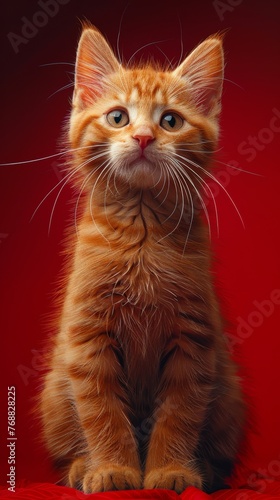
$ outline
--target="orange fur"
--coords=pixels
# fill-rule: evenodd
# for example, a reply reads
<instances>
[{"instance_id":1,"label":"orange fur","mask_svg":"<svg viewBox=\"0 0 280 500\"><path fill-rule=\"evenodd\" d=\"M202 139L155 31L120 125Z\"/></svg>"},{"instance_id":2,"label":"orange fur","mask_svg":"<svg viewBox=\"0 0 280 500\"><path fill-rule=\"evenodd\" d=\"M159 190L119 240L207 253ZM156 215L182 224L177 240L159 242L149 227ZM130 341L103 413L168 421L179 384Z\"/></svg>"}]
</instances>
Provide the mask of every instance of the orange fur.
<instances>
[{"instance_id":1,"label":"orange fur","mask_svg":"<svg viewBox=\"0 0 280 500\"><path fill-rule=\"evenodd\" d=\"M233 463L242 433L244 408L235 367L226 350L223 327L210 275L210 256L207 231L192 206L192 198L202 191L218 136L218 122L223 72L222 39L218 36L210 37L196 49L175 70L160 68L154 64L126 67L118 62L102 35L94 27L87 27L82 34L77 55L75 88L69 133L72 151L71 174L84 196L84 211L78 226L77 238L67 284L60 324L41 400L45 440L51 455L58 464L67 466L67 483L89 492L130 488L172 488L179 492L190 484L209 491L221 486ZM119 115L110 119L108 114L116 109Z\"/></svg>"}]
</instances>

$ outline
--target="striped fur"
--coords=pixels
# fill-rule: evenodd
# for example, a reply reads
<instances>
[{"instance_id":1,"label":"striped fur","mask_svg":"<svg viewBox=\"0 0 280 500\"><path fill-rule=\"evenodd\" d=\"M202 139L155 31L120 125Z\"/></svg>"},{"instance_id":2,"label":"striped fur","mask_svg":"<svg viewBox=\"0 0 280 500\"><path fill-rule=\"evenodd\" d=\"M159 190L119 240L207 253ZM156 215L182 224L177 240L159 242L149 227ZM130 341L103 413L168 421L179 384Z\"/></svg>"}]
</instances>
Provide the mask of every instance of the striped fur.
<instances>
[{"instance_id":1,"label":"striped fur","mask_svg":"<svg viewBox=\"0 0 280 500\"><path fill-rule=\"evenodd\" d=\"M65 297L49 370L41 398L41 407L46 445L55 462L65 468L66 482L87 492L132 488L170 488L180 492L190 484L209 491L222 486L233 465L242 433L244 407L235 367L227 353L220 314L211 279L208 233L193 205L193 198L203 194L218 136L218 122L223 73L222 41L220 36L209 37L176 68L161 68L153 63L134 67L121 65L102 36L94 27L86 27L82 35L77 54L75 89L68 136L72 153L69 176L79 189L83 212L69 246L74 248L66 274ZM120 128L110 125L107 114L118 109L129 122ZM178 130L163 128L174 112L180 116ZM142 150L138 138L148 137L150 143Z\"/></svg>"}]
</instances>

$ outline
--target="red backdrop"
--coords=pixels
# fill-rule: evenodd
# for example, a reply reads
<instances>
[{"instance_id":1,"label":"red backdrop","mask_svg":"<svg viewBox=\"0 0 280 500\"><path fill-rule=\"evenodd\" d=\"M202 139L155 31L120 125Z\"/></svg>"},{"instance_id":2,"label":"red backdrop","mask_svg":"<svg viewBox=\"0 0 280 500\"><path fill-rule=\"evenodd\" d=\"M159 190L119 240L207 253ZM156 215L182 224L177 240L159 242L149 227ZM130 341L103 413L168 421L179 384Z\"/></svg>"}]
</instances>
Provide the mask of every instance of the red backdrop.
<instances>
[{"instance_id":1,"label":"red backdrop","mask_svg":"<svg viewBox=\"0 0 280 500\"><path fill-rule=\"evenodd\" d=\"M129 4L126 0L94 2L87 0L25 0L20 3L13 1L1 8L2 18L2 93L1 162L20 162L56 154L62 126L68 113L73 67L76 46L80 31L80 20L87 18L105 34L115 48L119 32L119 49L127 59L145 44L157 43L138 52L139 56L153 50L154 55L163 58L162 51L174 61L179 60L182 46L184 54L210 34L226 29L225 45L227 64L221 124L221 138L216 172L221 186L210 183L215 193L219 219L219 235L215 226L213 203L208 204L212 225L212 241L216 256L215 275L224 310L228 320L229 345L242 364L245 388L251 402L255 430L247 431L252 453L244 458L251 469L276 479L280 478L279 320L280 316L279 226L280 188L278 157L280 130L279 67L279 6L275 1L233 0L215 1L191 0L173 0L171 4L159 1L138 0ZM1 432L1 483L5 485L8 469L7 387L16 386L16 480L46 481L53 478L46 455L38 443L38 425L32 413L32 399L39 387L44 359L43 348L48 315L51 311L56 281L61 265L61 242L67 221L71 215L69 201L74 194L66 184L56 205L49 235L48 227L55 200L62 182L42 203L31 222L31 216L42 200L62 179L59 156L47 160L0 167L1 183L0 262L1 284L1 339L2 343L0 428ZM233 199L244 221L244 229L235 208L223 188ZM256 475L250 473L244 479L250 486L256 481ZM244 171L229 168L228 162Z\"/></svg>"}]
</instances>

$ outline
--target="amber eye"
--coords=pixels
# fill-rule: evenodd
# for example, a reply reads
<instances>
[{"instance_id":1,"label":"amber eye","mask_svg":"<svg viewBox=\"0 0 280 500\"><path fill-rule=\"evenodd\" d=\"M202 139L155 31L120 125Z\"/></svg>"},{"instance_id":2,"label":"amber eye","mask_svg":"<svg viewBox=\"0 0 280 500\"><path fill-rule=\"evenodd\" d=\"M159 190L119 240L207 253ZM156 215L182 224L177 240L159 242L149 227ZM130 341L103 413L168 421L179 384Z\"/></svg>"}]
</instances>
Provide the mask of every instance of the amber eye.
<instances>
[{"instance_id":1,"label":"amber eye","mask_svg":"<svg viewBox=\"0 0 280 500\"><path fill-rule=\"evenodd\" d=\"M110 111L107 115L107 120L109 124L115 128L120 128L126 126L129 122L129 117L126 111L117 109Z\"/></svg>"},{"instance_id":2,"label":"amber eye","mask_svg":"<svg viewBox=\"0 0 280 500\"><path fill-rule=\"evenodd\" d=\"M180 129L183 125L184 121L182 117L178 114L173 112L168 112L163 115L160 122L161 127L170 132L176 131Z\"/></svg>"}]
</instances>

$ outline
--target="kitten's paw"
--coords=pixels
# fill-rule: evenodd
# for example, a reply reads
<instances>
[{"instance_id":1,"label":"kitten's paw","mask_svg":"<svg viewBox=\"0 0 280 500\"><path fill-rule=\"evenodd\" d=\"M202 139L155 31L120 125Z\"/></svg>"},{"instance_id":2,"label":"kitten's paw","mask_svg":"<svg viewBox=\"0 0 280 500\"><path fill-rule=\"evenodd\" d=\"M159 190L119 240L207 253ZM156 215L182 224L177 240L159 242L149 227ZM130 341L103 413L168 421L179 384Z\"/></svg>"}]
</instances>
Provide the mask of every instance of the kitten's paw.
<instances>
[{"instance_id":1,"label":"kitten's paw","mask_svg":"<svg viewBox=\"0 0 280 500\"><path fill-rule=\"evenodd\" d=\"M202 490L202 485L203 483L201 475L196 471L189 468L183 468L182 466L174 464L156 469L152 469L146 476L144 480L144 489L151 489L160 488L174 490L179 494L183 492L188 486L194 486Z\"/></svg>"},{"instance_id":2,"label":"kitten's paw","mask_svg":"<svg viewBox=\"0 0 280 500\"><path fill-rule=\"evenodd\" d=\"M97 469L88 471L85 476L83 482L83 491L86 493L94 493L114 490L137 489L141 488L142 484L141 472L137 469L130 467L115 465L105 465L97 468Z\"/></svg>"},{"instance_id":3,"label":"kitten's paw","mask_svg":"<svg viewBox=\"0 0 280 500\"><path fill-rule=\"evenodd\" d=\"M83 479L86 473L86 460L85 456L81 456L77 458L76 458L71 465L68 475L68 483L70 487L78 489L82 489Z\"/></svg>"}]
</instances>

